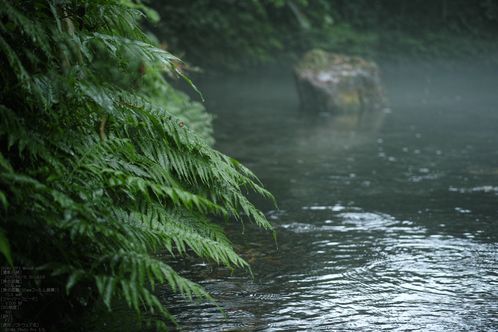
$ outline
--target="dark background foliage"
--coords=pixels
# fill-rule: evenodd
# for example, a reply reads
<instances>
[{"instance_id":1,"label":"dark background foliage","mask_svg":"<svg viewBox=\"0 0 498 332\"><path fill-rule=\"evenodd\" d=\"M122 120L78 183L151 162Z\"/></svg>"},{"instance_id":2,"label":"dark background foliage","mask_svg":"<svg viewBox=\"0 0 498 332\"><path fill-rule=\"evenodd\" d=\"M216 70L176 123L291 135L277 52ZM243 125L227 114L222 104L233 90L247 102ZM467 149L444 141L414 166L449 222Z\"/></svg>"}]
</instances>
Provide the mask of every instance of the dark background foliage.
<instances>
[{"instance_id":1,"label":"dark background foliage","mask_svg":"<svg viewBox=\"0 0 498 332\"><path fill-rule=\"evenodd\" d=\"M366 56L379 60L402 62L412 61L450 63L475 60L490 62L497 62L498 2L491 0L438 0L434 1L426 0L401 1L391 0L320 0L312 1L300 0L237 0L191 0L180 3L170 0L152 1L151 6L157 10L162 18L158 25L149 24L149 28L156 34L161 41L166 41L171 52L184 55L185 59L203 67L221 67L238 68L250 65L279 61L294 61L310 48L319 47L329 51Z\"/></svg>"}]
</instances>

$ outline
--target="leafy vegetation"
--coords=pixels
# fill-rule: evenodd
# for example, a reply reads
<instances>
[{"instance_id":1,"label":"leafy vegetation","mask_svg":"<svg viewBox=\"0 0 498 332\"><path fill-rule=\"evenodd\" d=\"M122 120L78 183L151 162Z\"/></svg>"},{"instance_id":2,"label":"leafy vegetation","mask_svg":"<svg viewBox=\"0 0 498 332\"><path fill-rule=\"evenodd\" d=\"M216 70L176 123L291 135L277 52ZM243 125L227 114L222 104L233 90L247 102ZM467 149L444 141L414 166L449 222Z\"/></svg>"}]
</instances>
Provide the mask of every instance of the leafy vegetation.
<instances>
[{"instance_id":1,"label":"leafy vegetation","mask_svg":"<svg viewBox=\"0 0 498 332\"><path fill-rule=\"evenodd\" d=\"M75 324L82 313L90 311L96 301L102 301L111 311L113 299L122 298L140 319L144 310L174 320L152 291L157 283L166 283L186 297L211 298L200 286L178 275L170 266L149 256L150 252L161 247L183 255L189 247L198 255L230 266L247 267L247 263L235 254L221 227L207 219L208 212L240 219L242 211L252 221L265 228L272 229L265 217L242 195L240 187L250 187L263 196L273 199L244 165L210 148L211 119L202 106L169 86L160 72L166 68L175 72L172 62L179 60L169 53L155 47L137 25L137 19L143 16L139 3L111 0L38 1L34 0L0 0L0 143L0 248L4 265L35 267L30 273L48 277L23 280L23 288L55 288L61 291L53 293L37 292L38 302L27 302L12 313L15 321L38 323L48 331L76 330ZM147 322L165 328L164 320L148 318Z\"/></svg>"},{"instance_id":2,"label":"leafy vegetation","mask_svg":"<svg viewBox=\"0 0 498 332\"><path fill-rule=\"evenodd\" d=\"M497 62L498 4L490 0L471 1L467 0L407 1L385 0L257 0L192 0L180 3L172 0L152 0L152 6L160 13L162 20L155 26L149 25L159 39L166 42L173 53L184 54L185 59L205 68L216 66L237 68L275 61L296 61L302 54L314 48L351 55L360 55L378 60L413 61L438 61L442 62L472 60Z\"/></svg>"},{"instance_id":3,"label":"leafy vegetation","mask_svg":"<svg viewBox=\"0 0 498 332\"><path fill-rule=\"evenodd\" d=\"M368 52L368 46L375 40L375 36L356 33L347 22L337 22L337 12L328 0L311 1L303 0L262 0L258 1L246 0L239 1L227 0L192 0L181 4L173 0L152 1L151 5L163 18L156 24L148 24L149 28L157 35L160 40L167 42L169 50L204 68L221 67L232 69L275 61L276 59L295 60L297 56L316 46L331 51L363 54Z\"/></svg>"},{"instance_id":4,"label":"leafy vegetation","mask_svg":"<svg viewBox=\"0 0 498 332\"><path fill-rule=\"evenodd\" d=\"M343 20L351 24L354 29L361 33L366 32L372 33L378 36L378 41L374 47L378 57L406 62L415 60L428 62L436 60L441 62L456 61L478 61L497 62L498 7L497 1L485 0L471 1L467 0L407 1L385 0L358 0L353 2L345 0L335 0L338 13Z\"/></svg>"}]
</instances>

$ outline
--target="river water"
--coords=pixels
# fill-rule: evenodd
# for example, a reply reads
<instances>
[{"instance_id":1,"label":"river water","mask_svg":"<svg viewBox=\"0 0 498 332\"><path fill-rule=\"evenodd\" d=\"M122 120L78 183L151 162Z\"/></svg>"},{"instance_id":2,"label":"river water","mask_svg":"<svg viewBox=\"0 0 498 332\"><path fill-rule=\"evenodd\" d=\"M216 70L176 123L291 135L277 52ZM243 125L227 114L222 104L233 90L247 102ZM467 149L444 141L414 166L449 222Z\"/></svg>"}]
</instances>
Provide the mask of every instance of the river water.
<instances>
[{"instance_id":1,"label":"river water","mask_svg":"<svg viewBox=\"0 0 498 332\"><path fill-rule=\"evenodd\" d=\"M254 278L245 270L228 270L190 256L170 262L181 274L198 282L214 297L227 314L228 320L210 303L189 302L165 289L155 292L175 316L185 331L498 331L498 71L470 69L456 71L397 67L384 69L384 80L391 104L389 108L362 114L336 115L325 113L312 116L300 114L297 93L289 70L279 69L198 80L198 86L205 96L207 109L218 117L215 123L216 149L238 160L250 168L276 197L279 210L253 193L248 196L265 214L277 231L278 249L271 233L246 224L244 229L237 223L230 223L225 229L237 252L251 264Z\"/></svg>"}]
</instances>

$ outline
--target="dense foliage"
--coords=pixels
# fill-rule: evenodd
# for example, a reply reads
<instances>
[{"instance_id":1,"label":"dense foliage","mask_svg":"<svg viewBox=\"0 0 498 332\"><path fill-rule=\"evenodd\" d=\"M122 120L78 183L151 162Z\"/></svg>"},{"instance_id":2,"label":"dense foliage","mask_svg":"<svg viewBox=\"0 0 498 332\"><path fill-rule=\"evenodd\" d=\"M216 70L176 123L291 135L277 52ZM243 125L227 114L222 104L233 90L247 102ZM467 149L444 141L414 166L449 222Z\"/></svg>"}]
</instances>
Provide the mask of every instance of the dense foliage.
<instances>
[{"instance_id":1,"label":"dense foliage","mask_svg":"<svg viewBox=\"0 0 498 332\"><path fill-rule=\"evenodd\" d=\"M200 103L190 102L186 95L175 91L166 83L160 71L166 68L175 72L171 62L177 58L153 45L137 25L137 19L143 16L136 3L113 0L76 0L72 1L0 0L0 207L0 249L2 253L2 265L34 267L33 273L47 278L23 280L23 288L59 288L56 293L36 292L37 302L27 302L12 312L15 322L38 323L48 331L76 330L75 323L82 313L91 310L94 302L102 301L111 311L113 299L122 298L140 317L145 310L173 320L166 308L151 291L156 283L166 283L187 297L210 297L201 287L181 277L168 265L149 256L150 251L160 247L182 254L189 248L200 256L228 265L247 266L246 262L236 255L221 228L207 219L207 212L239 218L242 211L260 226L272 229L264 216L241 193L240 186L251 187L260 194L271 198L270 194L260 186L252 173L236 161L210 148L211 119ZM164 321L152 315L158 327L165 327Z\"/></svg>"},{"instance_id":2,"label":"dense foliage","mask_svg":"<svg viewBox=\"0 0 498 332\"><path fill-rule=\"evenodd\" d=\"M181 2L170 0L152 0L152 5L160 14L162 19L156 26L150 25L159 38L167 43L170 50L177 55L184 52L185 58L202 67L221 66L238 67L264 63L278 59L294 61L309 49L316 48L353 55L361 55L382 60L413 61L484 60L497 61L498 2L490 0L418 0L410 1L388 0L257 0L192 0Z\"/></svg>"},{"instance_id":3,"label":"dense foliage","mask_svg":"<svg viewBox=\"0 0 498 332\"><path fill-rule=\"evenodd\" d=\"M203 67L222 67L238 68L273 61L277 58L295 60L297 55L315 47L320 47L328 50L363 54L368 52L367 46L373 42L376 37L369 34L358 34L345 22L339 22L337 12L328 0L309 1L305 0L262 0L258 1L248 0L235 1L231 0L191 0L180 3L173 0L153 0L151 6L158 11L162 18L157 24L149 24L149 28L157 35L160 40L167 42L169 50L176 54L184 53L184 57L190 61Z\"/></svg>"},{"instance_id":4,"label":"dense foliage","mask_svg":"<svg viewBox=\"0 0 498 332\"><path fill-rule=\"evenodd\" d=\"M444 62L451 61L477 61L498 62L498 2L491 0L440 0L434 1L424 0L408 1L386 0L335 0L334 4L342 20L349 22L357 31L373 33L378 36L378 41L375 46L375 53L381 58L411 61L415 60L428 61L439 60Z\"/></svg>"}]
</instances>

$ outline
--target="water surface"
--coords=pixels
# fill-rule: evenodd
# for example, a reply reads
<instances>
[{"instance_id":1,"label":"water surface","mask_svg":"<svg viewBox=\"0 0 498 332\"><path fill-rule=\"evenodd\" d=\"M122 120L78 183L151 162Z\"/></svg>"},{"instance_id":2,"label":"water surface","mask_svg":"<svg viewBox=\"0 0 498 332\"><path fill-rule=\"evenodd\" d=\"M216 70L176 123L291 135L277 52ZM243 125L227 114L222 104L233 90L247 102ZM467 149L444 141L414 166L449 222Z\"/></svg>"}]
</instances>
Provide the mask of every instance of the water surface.
<instances>
[{"instance_id":1,"label":"water surface","mask_svg":"<svg viewBox=\"0 0 498 332\"><path fill-rule=\"evenodd\" d=\"M496 70L477 70L441 71L422 69L384 68L384 76L391 107L379 111L359 114L305 116L299 113L297 94L289 71L278 69L249 74L238 74L203 79L196 83L205 96L207 109L218 116L215 122L216 149L242 162L254 172L277 199L279 210L253 193L248 195L265 213L278 233L278 250L271 234L246 224L244 233L240 224L232 223L225 228L237 252L251 263L254 277L242 270L232 271L191 257L182 258L170 263L185 276L199 282L218 302L228 316L227 322L216 307L209 303L187 302L165 288L156 292L177 318L185 331L498 331L498 75Z\"/></svg>"}]
</instances>

